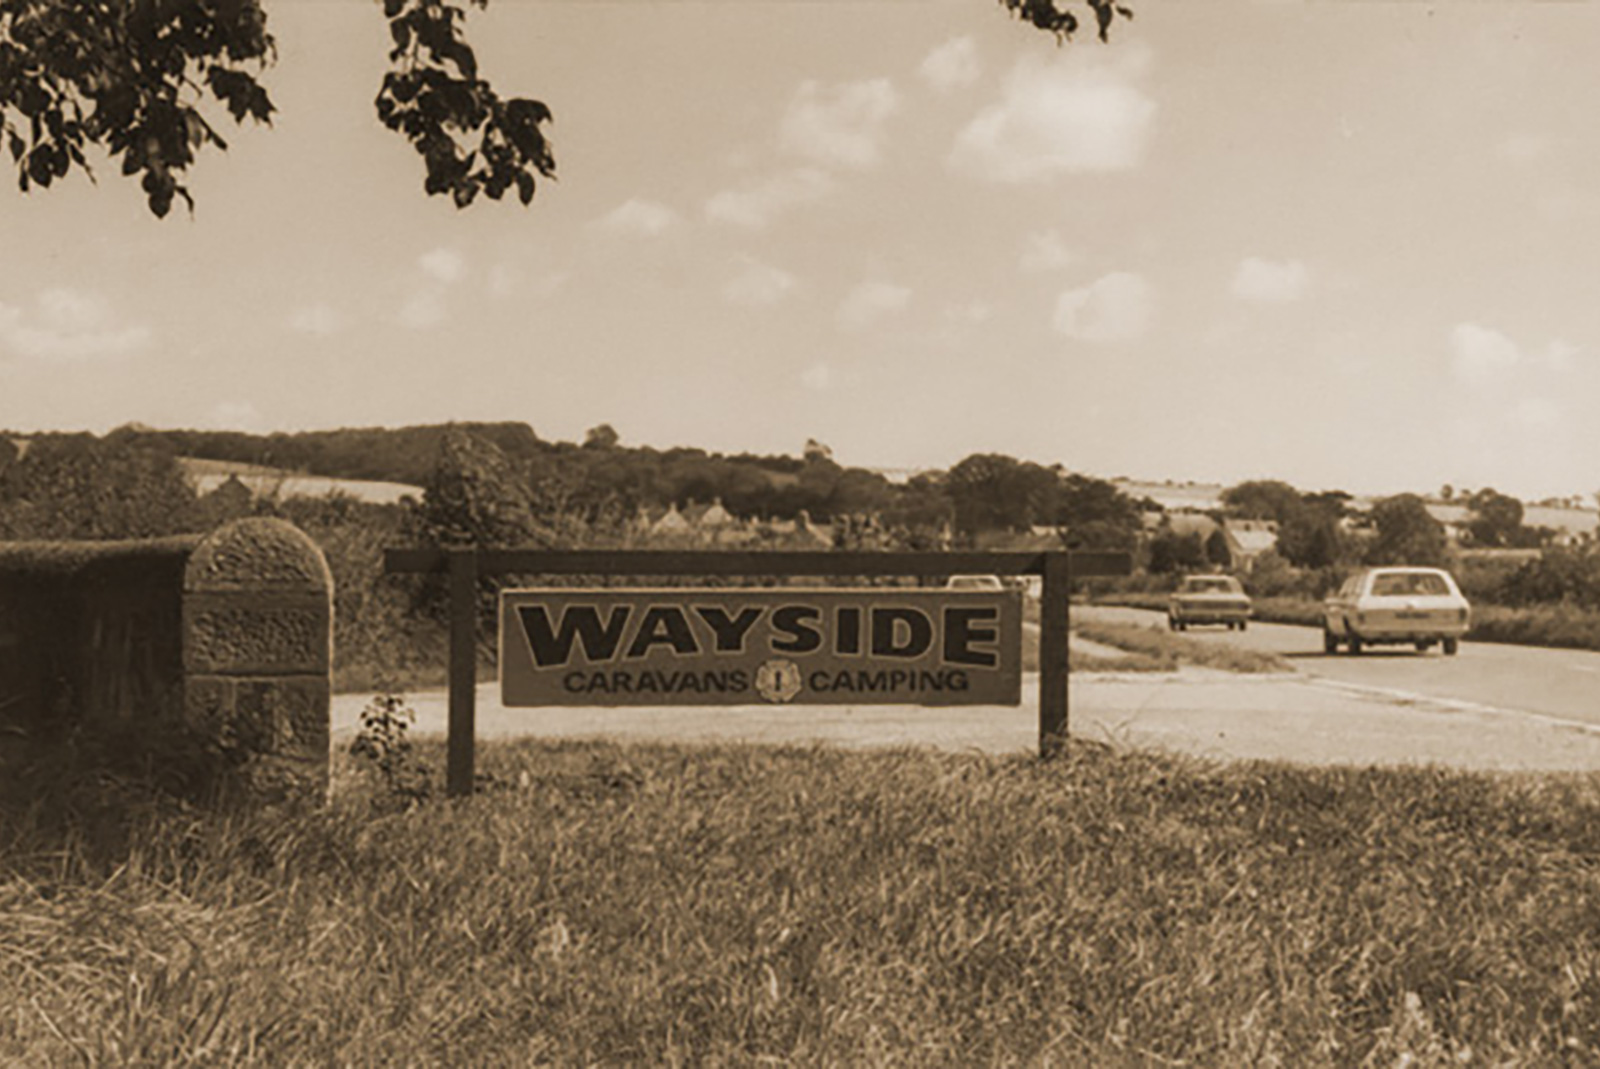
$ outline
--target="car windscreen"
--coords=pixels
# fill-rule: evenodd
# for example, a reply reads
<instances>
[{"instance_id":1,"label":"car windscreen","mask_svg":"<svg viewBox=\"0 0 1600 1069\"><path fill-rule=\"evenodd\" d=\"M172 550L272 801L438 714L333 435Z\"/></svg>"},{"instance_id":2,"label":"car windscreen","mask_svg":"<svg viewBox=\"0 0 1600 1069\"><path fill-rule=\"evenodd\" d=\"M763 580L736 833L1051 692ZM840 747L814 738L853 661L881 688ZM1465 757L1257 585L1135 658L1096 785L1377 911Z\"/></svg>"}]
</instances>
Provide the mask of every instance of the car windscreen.
<instances>
[{"instance_id":1,"label":"car windscreen","mask_svg":"<svg viewBox=\"0 0 1600 1069\"><path fill-rule=\"evenodd\" d=\"M1446 580L1440 575L1429 573L1395 573L1378 575L1373 578L1370 592L1372 596L1448 596L1451 592Z\"/></svg>"},{"instance_id":2,"label":"car windscreen","mask_svg":"<svg viewBox=\"0 0 1600 1069\"><path fill-rule=\"evenodd\" d=\"M1188 579L1183 586L1183 593L1238 593L1238 587L1230 579Z\"/></svg>"}]
</instances>

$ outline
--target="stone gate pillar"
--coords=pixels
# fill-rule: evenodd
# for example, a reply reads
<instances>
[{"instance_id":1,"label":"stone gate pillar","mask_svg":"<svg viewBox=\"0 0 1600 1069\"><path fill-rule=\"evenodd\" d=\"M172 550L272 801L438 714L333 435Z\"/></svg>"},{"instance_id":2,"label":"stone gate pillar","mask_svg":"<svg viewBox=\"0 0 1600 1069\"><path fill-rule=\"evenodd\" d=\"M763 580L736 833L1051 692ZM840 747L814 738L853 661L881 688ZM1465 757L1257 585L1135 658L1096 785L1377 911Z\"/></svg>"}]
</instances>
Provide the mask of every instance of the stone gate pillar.
<instances>
[{"instance_id":1,"label":"stone gate pillar","mask_svg":"<svg viewBox=\"0 0 1600 1069\"><path fill-rule=\"evenodd\" d=\"M182 642L184 673L184 713L190 724L240 761L245 789L266 801L295 797L325 799L328 785L332 651L332 578L322 552L309 536L285 520L251 517L228 524L209 534L191 554L185 571L182 602Z\"/></svg>"}]
</instances>

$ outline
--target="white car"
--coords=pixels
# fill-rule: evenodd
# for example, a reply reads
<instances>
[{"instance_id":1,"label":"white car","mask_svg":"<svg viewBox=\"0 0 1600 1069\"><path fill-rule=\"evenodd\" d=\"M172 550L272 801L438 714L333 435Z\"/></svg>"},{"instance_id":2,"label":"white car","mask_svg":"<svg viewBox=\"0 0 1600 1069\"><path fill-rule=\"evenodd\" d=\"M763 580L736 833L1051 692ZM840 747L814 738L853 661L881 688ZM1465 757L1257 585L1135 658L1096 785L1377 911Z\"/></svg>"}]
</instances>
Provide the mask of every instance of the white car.
<instances>
[{"instance_id":1,"label":"white car","mask_svg":"<svg viewBox=\"0 0 1600 1069\"><path fill-rule=\"evenodd\" d=\"M1470 626L1471 607L1448 571L1427 567L1372 567L1355 573L1324 604L1324 650L1331 655L1343 645L1355 655L1366 645L1389 644L1412 644L1420 653L1439 643L1447 656L1457 654L1459 641Z\"/></svg>"},{"instance_id":2,"label":"white car","mask_svg":"<svg viewBox=\"0 0 1600 1069\"><path fill-rule=\"evenodd\" d=\"M956 575L949 578L946 584L946 589L957 590L967 590L1000 591L1005 589L1005 585L997 575Z\"/></svg>"},{"instance_id":3,"label":"white car","mask_svg":"<svg viewBox=\"0 0 1600 1069\"><path fill-rule=\"evenodd\" d=\"M1185 578L1168 601L1168 620L1170 629L1177 631L1199 624L1221 624L1230 629L1245 630L1252 612L1252 602L1237 578L1226 575L1193 575Z\"/></svg>"}]
</instances>

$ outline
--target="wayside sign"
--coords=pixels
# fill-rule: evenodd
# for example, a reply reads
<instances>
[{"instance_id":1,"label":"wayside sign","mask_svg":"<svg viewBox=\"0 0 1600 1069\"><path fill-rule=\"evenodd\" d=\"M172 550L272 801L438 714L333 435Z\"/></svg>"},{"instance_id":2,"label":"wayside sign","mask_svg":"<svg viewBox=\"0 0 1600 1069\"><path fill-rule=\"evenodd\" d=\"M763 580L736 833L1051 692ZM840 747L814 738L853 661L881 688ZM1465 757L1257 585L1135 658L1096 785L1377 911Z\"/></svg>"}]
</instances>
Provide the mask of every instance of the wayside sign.
<instances>
[{"instance_id":1,"label":"wayside sign","mask_svg":"<svg viewBox=\"0 0 1600 1069\"><path fill-rule=\"evenodd\" d=\"M500 655L502 704L507 707L555 706L726 705L791 702L809 704L1020 705L1022 601L1017 591L862 589L546 589L505 591L501 598Z\"/></svg>"}]
</instances>

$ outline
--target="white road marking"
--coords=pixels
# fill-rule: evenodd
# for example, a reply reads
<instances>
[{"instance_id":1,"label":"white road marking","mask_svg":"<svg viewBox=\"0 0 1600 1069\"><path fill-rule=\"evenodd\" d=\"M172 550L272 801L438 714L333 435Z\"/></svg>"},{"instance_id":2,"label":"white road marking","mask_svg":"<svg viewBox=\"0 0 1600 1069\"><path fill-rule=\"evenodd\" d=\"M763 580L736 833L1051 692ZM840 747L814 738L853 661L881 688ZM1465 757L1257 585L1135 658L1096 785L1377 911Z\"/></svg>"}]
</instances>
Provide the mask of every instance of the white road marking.
<instances>
[{"instance_id":1,"label":"white road marking","mask_svg":"<svg viewBox=\"0 0 1600 1069\"><path fill-rule=\"evenodd\" d=\"M1306 680L1312 684L1359 694L1401 705L1430 706L1449 712L1466 713L1515 717L1589 734L1600 735L1600 724L1573 720L1554 715L1396 689L1349 683L1316 676L1306 676Z\"/></svg>"}]
</instances>

